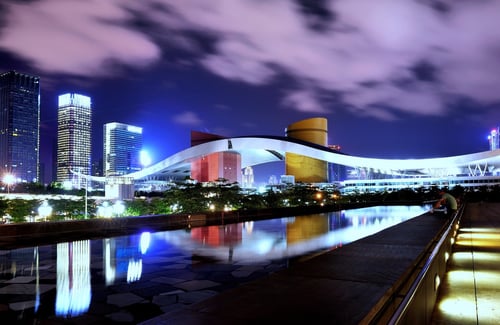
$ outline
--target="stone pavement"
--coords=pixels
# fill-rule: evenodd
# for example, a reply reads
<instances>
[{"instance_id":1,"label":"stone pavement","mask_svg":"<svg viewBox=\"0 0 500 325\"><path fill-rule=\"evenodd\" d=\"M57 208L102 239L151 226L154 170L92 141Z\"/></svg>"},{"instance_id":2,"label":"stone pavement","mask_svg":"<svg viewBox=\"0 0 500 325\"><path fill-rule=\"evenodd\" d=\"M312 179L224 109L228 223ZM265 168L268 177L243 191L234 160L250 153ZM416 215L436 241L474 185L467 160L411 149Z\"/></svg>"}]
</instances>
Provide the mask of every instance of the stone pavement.
<instances>
[{"instance_id":1,"label":"stone pavement","mask_svg":"<svg viewBox=\"0 0 500 325\"><path fill-rule=\"evenodd\" d=\"M227 291L196 304L189 305L180 310L174 310L142 323L143 325L158 324L238 324L287 323L300 324L305 323L326 324L356 324L372 321L397 288L408 283L407 276L419 263L432 243L445 228L446 220L440 215L425 214L363 239L296 264L287 269Z\"/></svg>"},{"instance_id":2,"label":"stone pavement","mask_svg":"<svg viewBox=\"0 0 500 325\"><path fill-rule=\"evenodd\" d=\"M432 324L500 324L500 203L474 203L468 204L461 222L459 231L452 255L448 263L447 274L441 285L438 300L432 318Z\"/></svg>"}]
</instances>

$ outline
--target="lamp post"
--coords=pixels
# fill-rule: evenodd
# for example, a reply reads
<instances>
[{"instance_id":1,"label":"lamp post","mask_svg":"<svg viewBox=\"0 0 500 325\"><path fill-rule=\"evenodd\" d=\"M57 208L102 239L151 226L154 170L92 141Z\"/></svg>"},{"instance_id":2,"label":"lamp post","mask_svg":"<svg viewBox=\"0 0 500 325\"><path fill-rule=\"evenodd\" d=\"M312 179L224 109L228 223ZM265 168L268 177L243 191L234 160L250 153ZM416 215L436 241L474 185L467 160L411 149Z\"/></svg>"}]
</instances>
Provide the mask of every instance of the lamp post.
<instances>
[{"instance_id":1,"label":"lamp post","mask_svg":"<svg viewBox=\"0 0 500 325\"><path fill-rule=\"evenodd\" d=\"M47 217L51 215L52 211L52 207L48 204L48 201L44 200L38 209L38 212L39 216L44 218L44 221L46 221Z\"/></svg>"},{"instance_id":2,"label":"lamp post","mask_svg":"<svg viewBox=\"0 0 500 325\"><path fill-rule=\"evenodd\" d=\"M15 179L14 175L10 174L5 174L3 178L3 182L7 185L8 194L10 194L10 186L15 183Z\"/></svg>"}]
</instances>

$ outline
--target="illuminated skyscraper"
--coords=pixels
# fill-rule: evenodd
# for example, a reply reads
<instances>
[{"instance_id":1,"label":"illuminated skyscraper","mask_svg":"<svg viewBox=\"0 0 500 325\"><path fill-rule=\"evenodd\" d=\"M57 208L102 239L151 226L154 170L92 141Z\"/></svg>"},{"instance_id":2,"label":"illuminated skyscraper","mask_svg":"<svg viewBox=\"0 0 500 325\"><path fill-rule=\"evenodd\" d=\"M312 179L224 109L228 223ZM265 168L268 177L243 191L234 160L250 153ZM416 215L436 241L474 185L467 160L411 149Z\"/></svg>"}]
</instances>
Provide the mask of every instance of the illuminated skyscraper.
<instances>
[{"instance_id":1,"label":"illuminated skyscraper","mask_svg":"<svg viewBox=\"0 0 500 325\"><path fill-rule=\"evenodd\" d=\"M13 71L0 74L0 172L2 177L6 174L12 174L16 182L39 182L39 138L40 104L40 92L39 77L24 74Z\"/></svg>"},{"instance_id":2,"label":"illuminated skyscraper","mask_svg":"<svg viewBox=\"0 0 500 325\"><path fill-rule=\"evenodd\" d=\"M103 156L104 160L103 165L103 172L104 176L115 176L124 175L141 170L140 155L143 140L141 127L134 126L115 122L105 124L103 134L104 140L103 147L104 151Z\"/></svg>"},{"instance_id":3,"label":"illuminated skyscraper","mask_svg":"<svg viewBox=\"0 0 500 325\"><path fill-rule=\"evenodd\" d=\"M91 101L90 97L77 94L69 94L60 95L58 99L58 108L57 163L57 181L67 184L74 188L81 188L86 185L81 183L82 179L71 173L73 171L82 173L86 175L90 175L91 169L91 122L92 118Z\"/></svg>"},{"instance_id":4,"label":"illuminated skyscraper","mask_svg":"<svg viewBox=\"0 0 500 325\"><path fill-rule=\"evenodd\" d=\"M493 150L500 149L500 127L495 128L497 129L492 129L489 136L488 137L489 144L490 146L490 150Z\"/></svg>"}]
</instances>

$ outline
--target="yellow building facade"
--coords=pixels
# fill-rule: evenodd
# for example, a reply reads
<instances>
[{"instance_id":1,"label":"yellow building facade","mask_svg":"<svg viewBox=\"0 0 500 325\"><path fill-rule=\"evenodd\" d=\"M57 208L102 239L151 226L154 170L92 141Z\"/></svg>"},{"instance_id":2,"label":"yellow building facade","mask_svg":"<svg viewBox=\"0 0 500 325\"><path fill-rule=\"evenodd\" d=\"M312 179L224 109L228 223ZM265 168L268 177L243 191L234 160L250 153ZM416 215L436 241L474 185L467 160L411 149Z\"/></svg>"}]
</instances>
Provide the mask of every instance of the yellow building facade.
<instances>
[{"instance_id":1,"label":"yellow building facade","mask_svg":"<svg viewBox=\"0 0 500 325\"><path fill-rule=\"evenodd\" d=\"M286 153L285 158L285 170L287 175L295 175L295 182L312 183L322 183L328 181L328 172L327 163L328 162L293 153ZM299 121L288 126L285 131L287 137L312 143L324 146L328 146L328 137L327 118L316 117Z\"/></svg>"}]
</instances>

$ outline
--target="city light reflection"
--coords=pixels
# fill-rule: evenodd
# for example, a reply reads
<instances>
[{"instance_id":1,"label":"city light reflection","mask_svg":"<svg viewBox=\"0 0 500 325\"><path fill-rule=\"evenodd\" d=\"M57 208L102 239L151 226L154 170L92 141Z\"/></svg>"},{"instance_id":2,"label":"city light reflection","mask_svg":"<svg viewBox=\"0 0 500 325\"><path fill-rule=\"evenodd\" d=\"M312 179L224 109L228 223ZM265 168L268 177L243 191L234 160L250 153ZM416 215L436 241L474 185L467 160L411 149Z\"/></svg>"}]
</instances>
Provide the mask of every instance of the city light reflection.
<instances>
[{"instance_id":1,"label":"city light reflection","mask_svg":"<svg viewBox=\"0 0 500 325\"><path fill-rule=\"evenodd\" d=\"M429 206L392 206L390 207L375 207L333 212L324 215L306 216L297 216L293 218L285 218L278 221L274 220L240 224L231 227L239 227L228 232L228 226L215 226L195 228L188 234L183 230L152 234L165 241L194 252L198 255L224 260L228 260L227 247L231 246L231 260L259 262L265 260L291 257L323 249L331 249L373 234L386 228L422 214L428 211ZM251 225L251 230L245 228ZM283 224L284 219L288 220Z\"/></svg>"},{"instance_id":2,"label":"city light reflection","mask_svg":"<svg viewBox=\"0 0 500 325\"><path fill-rule=\"evenodd\" d=\"M57 244L57 282L56 286L57 290L55 307L56 315L68 318L78 316L88 311L91 300L90 252L90 240L81 241Z\"/></svg>"}]
</instances>

